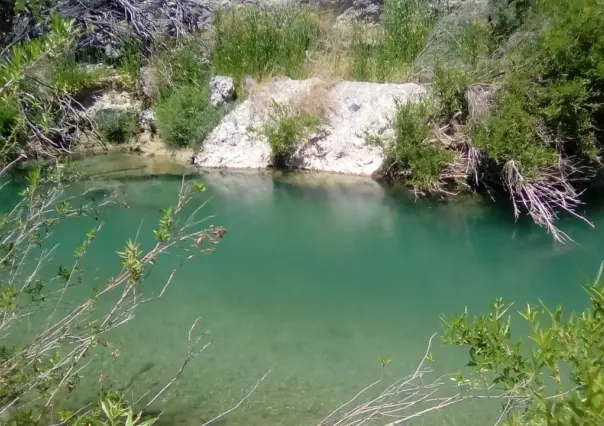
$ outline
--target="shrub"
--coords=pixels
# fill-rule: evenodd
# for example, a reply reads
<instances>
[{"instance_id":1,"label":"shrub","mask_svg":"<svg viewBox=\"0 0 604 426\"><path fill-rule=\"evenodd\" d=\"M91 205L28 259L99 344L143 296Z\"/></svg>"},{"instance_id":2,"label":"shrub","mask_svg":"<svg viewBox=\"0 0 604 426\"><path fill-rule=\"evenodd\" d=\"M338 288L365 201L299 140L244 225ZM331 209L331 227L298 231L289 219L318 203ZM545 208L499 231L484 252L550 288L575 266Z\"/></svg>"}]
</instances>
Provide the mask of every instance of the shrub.
<instances>
[{"instance_id":1,"label":"shrub","mask_svg":"<svg viewBox=\"0 0 604 426\"><path fill-rule=\"evenodd\" d=\"M454 54L458 55L463 64L468 64L473 69L477 68L481 59L486 59L487 55L493 51L496 45L496 40L494 40L493 31L486 22L479 20L474 20L463 26L455 35L455 40L451 47Z\"/></svg>"},{"instance_id":2,"label":"shrub","mask_svg":"<svg viewBox=\"0 0 604 426\"><path fill-rule=\"evenodd\" d=\"M376 30L366 24L354 24L349 52L351 67L350 74L355 80L384 82L383 81L405 80L410 72L415 59L425 46L434 28L437 16L426 0L387 0L384 4L383 20L382 25Z\"/></svg>"},{"instance_id":3,"label":"shrub","mask_svg":"<svg viewBox=\"0 0 604 426\"><path fill-rule=\"evenodd\" d=\"M107 141L112 143L121 144L129 141L129 139L137 134L138 120L137 114L132 111L116 108L99 110L94 116L94 120L102 137Z\"/></svg>"},{"instance_id":4,"label":"shrub","mask_svg":"<svg viewBox=\"0 0 604 426\"><path fill-rule=\"evenodd\" d=\"M442 173L454 157L452 152L445 150L441 143L436 140L430 140L431 128L428 120L435 107L430 100L425 100L419 103L406 102L397 104L397 111L394 123L395 138L386 148L385 171L390 177L403 176L416 192L430 192L439 190L442 179Z\"/></svg>"},{"instance_id":5,"label":"shrub","mask_svg":"<svg viewBox=\"0 0 604 426\"><path fill-rule=\"evenodd\" d=\"M215 37L212 63L215 73L231 75L239 84L245 75L251 75L258 80L271 75L282 75L294 78L301 78L307 76L306 52L316 50L320 30L318 17L307 8L289 5L267 7L249 6L244 8L219 11L215 14L214 27Z\"/></svg>"},{"instance_id":6,"label":"shrub","mask_svg":"<svg viewBox=\"0 0 604 426\"><path fill-rule=\"evenodd\" d=\"M110 70L103 67L87 66L76 61L75 54L69 53L54 59L44 66L49 66L50 79L49 84L60 93L66 95L78 95L81 91L94 85L98 85L108 78L111 74Z\"/></svg>"},{"instance_id":7,"label":"shrub","mask_svg":"<svg viewBox=\"0 0 604 426\"><path fill-rule=\"evenodd\" d=\"M602 268L597 278L585 288L589 299L589 307L582 312L569 314L560 306L553 310L544 304L528 305L517 314L527 323L522 332L515 338L511 312L512 304L506 304L499 298L493 303L489 312L472 318L466 312L444 320L444 340L446 344L460 346L470 350L466 366L471 368L471 376L458 376L457 382L471 384L477 388L487 388L505 394L501 417L509 426L530 425L558 425L562 426L603 424L604 412L603 395L604 379L604 286L601 280Z\"/></svg>"},{"instance_id":8,"label":"shrub","mask_svg":"<svg viewBox=\"0 0 604 426\"><path fill-rule=\"evenodd\" d=\"M163 140L171 147L185 147L201 143L220 119L221 111L211 104L209 87L199 87L195 85L184 85L174 89L170 94L160 99L157 105L156 111L158 131Z\"/></svg>"},{"instance_id":9,"label":"shrub","mask_svg":"<svg viewBox=\"0 0 604 426\"><path fill-rule=\"evenodd\" d=\"M535 4L536 0L491 0L491 13L489 17L494 36L500 40L504 40L510 37L514 31L518 29L524 24L531 9Z\"/></svg>"},{"instance_id":10,"label":"shrub","mask_svg":"<svg viewBox=\"0 0 604 426\"><path fill-rule=\"evenodd\" d=\"M468 73L461 69L451 68L446 68L440 64L436 64L434 72L433 94L440 103L442 109L442 113L447 120L451 120L454 116L459 115L463 120L468 114L468 106L467 93L470 83L470 77Z\"/></svg>"}]
</instances>

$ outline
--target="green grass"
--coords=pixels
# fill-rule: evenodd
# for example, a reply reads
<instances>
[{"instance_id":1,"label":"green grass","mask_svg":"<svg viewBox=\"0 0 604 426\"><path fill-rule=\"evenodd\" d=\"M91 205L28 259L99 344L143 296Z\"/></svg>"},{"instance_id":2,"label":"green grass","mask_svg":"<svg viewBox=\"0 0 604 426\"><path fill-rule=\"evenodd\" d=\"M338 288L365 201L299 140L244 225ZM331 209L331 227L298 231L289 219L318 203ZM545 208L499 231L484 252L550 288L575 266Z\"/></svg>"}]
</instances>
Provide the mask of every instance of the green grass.
<instances>
[{"instance_id":1,"label":"green grass","mask_svg":"<svg viewBox=\"0 0 604 426\"><path fill-rule=\"evenodd\" d=\"M308 76L308 65L306 61L306 51L312 52L316 49L320 31L318 17L311 9L292 5L281 5L266 7L251 6L220 11L215 14L214 27L215 38L212 59L214 73L229 75L239 82L247 75L260 79L270 76L279 75L294 78L302 78Z\"/></svg>"},{"instance_id":2,"label":"green grass","mask_svg":"<svg viewBox=\"0 0 604 426\"><path fill-rule=\"evenodd\" d=\"M357 24L353 30L350 52L351 60L351 74L355 80L384 82L400 80L408 78L414 61L419 53L424 49L434 29L438 16L425 0L386 0L384 4L383 23L373 38L367 36L371 29L365 25Z\"/></svg>"},{"instance_id":3,"label":"green grass","mask_svg":"<svg viewBox=\"0 0 604 426\"><path fill-rule=\"evenodd\" d=\"M183 86L193 86L204 87L208 85L210 71L209 65L204 63L203 50L204 52L204 42L201 38L193 37L190 37L168 42L156 48L150 60L151 64L156 71L158 79L157 83L160 96L166 96L175 88Z\"/></svg>"},{"instance_id":4,"label":"green grass","mask_svg":"<svg viewBox=\"0 0 604 426\"><path fill-rule=\"evenodd\" d=\"M95 114L94 119L100 134L107 141L111 143L118 144L126 143L138 133L138 118L136 112L116 108L114 109L102 109Z\"/></svg>"}]
</instances>

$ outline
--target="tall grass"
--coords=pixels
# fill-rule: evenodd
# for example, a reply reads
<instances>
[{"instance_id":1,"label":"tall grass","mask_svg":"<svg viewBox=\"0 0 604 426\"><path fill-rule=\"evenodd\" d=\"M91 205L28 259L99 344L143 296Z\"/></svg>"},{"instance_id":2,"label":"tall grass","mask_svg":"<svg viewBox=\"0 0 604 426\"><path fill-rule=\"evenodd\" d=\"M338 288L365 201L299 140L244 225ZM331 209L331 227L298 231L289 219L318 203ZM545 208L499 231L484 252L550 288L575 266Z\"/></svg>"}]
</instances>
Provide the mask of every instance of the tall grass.
<instances>
[{"instance_id":1,"label":"tall grass","mask_svg":"<svg viewBox=\"0 0 604 426\"><path fill-rule=\"evenodd\" d=\"M409 76L413 62L426 45L434 29L438 16L437 12L429 4L427 0L386 0L384 4L384 11L382 24L377 31L366 25L355 25L350 45L351 67L351 74L355 80L363 80L383 82L404 80Z\"/></svg>"},{"instance_id":2,"label":"tall grass","mask_svg":"<svg viewBox=\"0 0 604 426\"><path fill-rule=\"evenodd\" d=\"M319 37L320 25L318 17L311 9L290 5L281 5L268 7L251 6L220 11L216 13L214 23L215 41L212 64L215 73L230 75L240 82L246 74L258 79L273 75L280 75L295 78L302 78L307 76L309 68L307 61L307 52L316 51Z\"/></svg>"}]
</instances>

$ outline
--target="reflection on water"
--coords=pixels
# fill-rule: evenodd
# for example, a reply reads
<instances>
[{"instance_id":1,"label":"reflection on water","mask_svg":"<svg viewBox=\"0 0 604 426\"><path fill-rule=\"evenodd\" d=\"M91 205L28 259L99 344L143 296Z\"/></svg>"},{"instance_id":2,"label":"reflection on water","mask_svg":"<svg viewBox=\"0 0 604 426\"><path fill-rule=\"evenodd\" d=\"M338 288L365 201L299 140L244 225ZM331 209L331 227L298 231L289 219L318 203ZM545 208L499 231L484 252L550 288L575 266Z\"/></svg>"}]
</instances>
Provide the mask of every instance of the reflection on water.
<instances>
[{"instance_id":1,"label":"reflection on water","mask_svg":"<svg viewBox=\"0 0 604 426\"><path fill-rule=\"evenodd\" d=\"M170 406L162 417L162 424L198 425L236 403L269 369L273 371L247 403L218 424L247 426L312 425L382 374L391 379L408 373L420 359L430 335L440 330L439 317L467 307L474 312L484 308L498 295L522 304L540 298L549 303L563 302L573 308L583 307L584 299L579 287L584 276L593 276L602 257L600 226L594 232L573 221L563 225L579 244L562 248L536 227L515 223L492 207L469 198L450 201L420 201L370 180L332 175L204 172L201 177L209 187L207 213L215 215L210 222L225 226L230 232L214 254L184 265L163 300L142 306L136 320L111 337L112 348L99 349L104 358L91 366L85 381L92 389L89 395L78 393L68 396L75 405L94 398L99 373L119 372L111 380L130 395L140 395L168 381L179 368L187 353L186 335L193 320L203 315L201 326L212 345L193 361L172 391L160 400ZM143 243L150 243L149 234L162 208L174 202L182 178L171 177L112 181L107 187L127 193L130 209L112 209L104 215L105 225L88 262L108 278L119 266L114 256L108 256L140 228ZM413 424L463 425L486 424L493 412L470 406L459 406L446 413L428 417ZM436 347L435 353L438 371L456 371L463 365L463 353ZM145 286L148 292L157 292L179 259L158 264ZM61 230L61 240L76 245L88 224L77 222ZM123 356L113 361L108 353L119 347ZM73 246L66 246L56 257L71 256ZM393 360L385 371L380 364L382 357ZM591 217L598 225L603 218Z\"/></svg>"}]
</instances>

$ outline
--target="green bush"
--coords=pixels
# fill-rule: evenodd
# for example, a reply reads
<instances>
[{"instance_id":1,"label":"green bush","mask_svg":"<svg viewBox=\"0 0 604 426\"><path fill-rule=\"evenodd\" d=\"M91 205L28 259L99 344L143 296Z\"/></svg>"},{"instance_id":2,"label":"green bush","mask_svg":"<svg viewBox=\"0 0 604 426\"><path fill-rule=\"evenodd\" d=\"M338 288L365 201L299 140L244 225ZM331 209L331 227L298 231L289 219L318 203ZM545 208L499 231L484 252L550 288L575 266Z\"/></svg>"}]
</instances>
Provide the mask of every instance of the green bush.
<instances>
[{"instance_id":1,"label":"green bush","mask_svg":"<svg viewBox=\"0 0 604 426\"><path fill-rule=\"evenodd\" d=\"M569 314L560 306L553 310L544 304L528 305L518 313L526 327L515 337L516 325L512 320L512 304L506 304L499 298L493 303L489 312L471 318L466 311L444 321L444 340L446 344L460 346L468 349L469 353L467 365L472 374L457 377L457 382L505 394L501 417L508 426L522 426L554 425L561 426L584 425L601 425L604 417L604 286L601 281L602 269L598 278L585 289L589 298L589 306L582 312Z\"/></svg>"},{"instance_id":2,"label":"green bush","mask_svg":"<svg viewBox=\"0 0 604 426\"><path fill-rule=\"evenodd\" d=\"M156 112L158 131L165 143L172 147L185 147L201 143L217 123L221 116L221 111L211 104L209 87L199 87L195 85L184 85L174 89L170 94L160 99L157 105Z\"/></svg>"},{"instance_id":3,"label":"green bush","mask_svg":"<svg viewBox=\"0 0 604 426\"><path fill-rule=\"evenodd\" d=\"M447 120L451 120L455 115L459 115L461 119L465 119L468 114L468 105L467 94L470 84L470 75L462 69L450 68L446 68L438 63L435 67L434 74L433 92L436 98L440 102L443 114Z\"/></svg>"},{"instance_id":4,"label":"green bush","mask_svg":"<svg viewBox=\"0 0 604 426\"><path fill-rule=\"evenodd\" d=\"M294 78L301 78L307 76L306 52L316 50L320 30L318 18L309 8L289 5L266 7L249 6L244 8L220 11L215 14L214 27L215 37L212 63L215 73L233 76L239 83L246 74L258 79L273 75L282 75Z\"/></svg>"},{"instance_id":5,"label":"green bush","mask_svg":"<svg viewBox=\"0 0 604 426\"><path fill-rule=\"evenodd\" d=\"M138 118L135 112L127 110L115 108L99 110L94 116L94 120L101 135L106 141L117 144L127 143L131 138L137 134L138 128Z\"/></svg>"},{"instance_id":6,"label":"green bush","mask_svg":"<svg viewBox=\"0 0 604 426\"><path fill-rule=\"evenodd\" d=\"M454 156L452 152L445 150L440 142L430 140L431 129L428 117L434 112L434 106L429 99L419 103L408 102L404 103L398 103L396 116L394 122L395 139L387 148L385 164L387 174L392 177L401 176L417 191L424 192L430 192L438 189L442 180L442 174L448 164L453 160Z\"/></svg>"},{"instance_id":7,"label":"green bush","mask_svg":"<svg viewBox=\"0 0 604 426\"><path fill-rule=\"evenodd\" d=\"M109 69L102 66L87 66L76 61L75 54L69 52L68 54L55 58L48 64L50 75L50 85L57 90L60 94L77 96L82 91L88 88L100 85L110 77L113 72Z\"/></svg>"},{"instance_id":8,"label":"green bush","mask_svg":"<svg viewBox=\"0 0 604 426\"><path fill-rule=\"evenodd\" d=\"M403 80L407 77L417 56L425 47L433 31L438 15L426 0L386 0L384 4L383 20L374 37L368 35L377 31L366 24L354 24L350 46L351 69L350 73L355 80L385 82L383 81Z\"/></svg>"},{"instance_id":9,"label":"green bush","mask_svg":"<svg viewBox=\"0 0 604 426\"><path fill-rule=\"evenodd\" d=\"M492 159L501 165L512 160L520 164L521 171L526 178L532 178L538 176L539 172L555 163L557 157L554 147L543 143L534 132L538 127L538 120L524 109L523 102L515 96L507 95L503 101L498 112L490 117L483 123L476 124L472 130L472 137L473 145L482 150Z\"/></svg>"},{"instance_id":10,"label":"green bush","mask_svg":"<svg viewBox=\"0 0 604 426\"><path fill-rule=\"evenodd\" d=\"M557 0L550 0L539 3L535 20L549 19L548 26L522 49L514 71L507 75L498 96L494 113L485 123L476 126L473 132L474 145L485 150L489 156L502 163L512 159L521 164L524 173L534 177L544 168L556 164L559 154L580 160L597 161L602 151L601 139L604 117L604 13L598 0L579 0L570 3Z\"/></svg>"},{"instance_id":11,"label":"green bush","mask_svg":"<svg viewBox=\"0 0 604 426\"><path fill-rule=\"evenodd\" d=\"M495 37L500 40L504 40L508 38L524 24L531 9L535 4L536 0L491 0L491 13L489 19Z\"/></svg>"},{"instance_id":12,"label":"green bush","mask_svg":"<svg viewBox=\"0 0 604 426\"><path fill-rule=\"evenodd\" d=\"M320 117L309 114L294 114L289 106L275 103L272 108L269 114L269 119L265 125L260 129L261 133L266 137L271 149L273 166L277 168L283 168L287 167L287 162L290 156L293 152L312 132L316 131L320 123Z\"/></svg>"}]
</instances>

